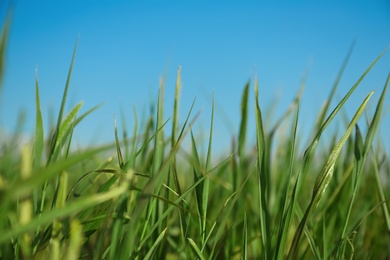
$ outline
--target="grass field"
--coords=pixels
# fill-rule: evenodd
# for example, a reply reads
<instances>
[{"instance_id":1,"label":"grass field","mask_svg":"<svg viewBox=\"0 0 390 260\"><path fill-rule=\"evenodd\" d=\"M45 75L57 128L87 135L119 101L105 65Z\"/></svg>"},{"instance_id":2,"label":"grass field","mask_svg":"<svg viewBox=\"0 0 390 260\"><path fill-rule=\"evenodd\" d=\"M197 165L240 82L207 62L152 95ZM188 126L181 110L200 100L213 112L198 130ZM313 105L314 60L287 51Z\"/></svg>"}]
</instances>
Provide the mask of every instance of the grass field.
<instances>
[{"instance_id":1,"label":"grass field","mask_svg":"<svg viewBox=\"0 0 390 260\"><path fill-rule=\"evenodd\" d=\"M343 117L344 106L361 81L384 53L379 55L340 101L335 99L334 95L350 54L348 54L323 109L317 115L313 122L308 144L302 144L303 137L298 134L301 89L294 98L289 109L272 125L265 125L261 107L258 102L259 89L256 80L242 89L241 105L241 120L238 133L225 148L229 155L213 154L214 116L214 104L210 118L208 139L205 148L192 129L197 123L198 114L193 111L180 111L187 118L181 123L179 119L180 81L180 68L178 71L175 96L171 97L174 114L164 115L164 85L160 87L159 97L149 117L139 120L134 112L134 129L116 129L116 118L112 123L114 131L112 144L97 147L73 148L71 139L78 124L91 113L99 113L95 107L81 113L82 102L68 111L64 111L76 50L76 44L56 124L45 131L40 105L38 80L36 80L36 119L35 132L29 142L21 143L17 133L3 140L0 147L0 259L152 259L334 259L357 258L386 259L390 257L390 220L387 200L390 196L390 160L377 133L380 124L389 78L384 75L382 93L375 93L380 100L375 105L370 99L373 93L369 91L352 118ZM256 122L256 144L249 147L247 140L248 120ZM4 61L8 24L3 29L0 41L0 59ZM329 127L337 119L341 120L343 128L337 132L331 132ZM189 151L181 146L184 139L190 140L191 146ZM248 107L251 90L255 98L254 107ZM377 109L371 114L365 110L368 103ZM249 110L255 110L253 119L248 117ZM2 79L4 63L1 63L0 74Z\"/></svg>"}]
</instances>

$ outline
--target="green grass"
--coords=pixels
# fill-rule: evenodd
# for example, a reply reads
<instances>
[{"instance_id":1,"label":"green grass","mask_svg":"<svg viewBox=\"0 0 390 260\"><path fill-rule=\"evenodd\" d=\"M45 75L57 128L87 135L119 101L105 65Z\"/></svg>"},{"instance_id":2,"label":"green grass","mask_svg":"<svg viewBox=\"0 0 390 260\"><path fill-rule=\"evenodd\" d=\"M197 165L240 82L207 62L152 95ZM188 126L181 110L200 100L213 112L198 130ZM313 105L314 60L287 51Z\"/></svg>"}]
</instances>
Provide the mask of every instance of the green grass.
<instances>
[{"instance_id":1,"label":"green grass","mask_svg":"<svg viewBox=\"0 0 390 260\"><path fill-rule=\"evenodd\" d=\"M390 220L387 200L390 195L389 175L390 161L377 132L380 122L390 76L384 78L383 93L368 92L352 118L343 117L344 107L360 83L386 50L378 56L346 94L338 101L334 96L352 50L348 53L324 106L313 122L308 145L302 145L304 137L299 135L300 117L300 102L305 80L288 109L273 125L266 124L262 109L258 101L259 90L257 80L244 86L241 102L241 119L237 137L233 137L227 156L213 153L214 119L214 96L206 148L193 130L199 115L191 109L184 112L185 120L180 122L181 67L178 71L173 102L173 115L165 115L164 81L160 82L159 94L155 109L139 123L136 108L134 108L134 129L117 129L117 119L113 118L113 143L103 146L72 149L72 137L79 123L91 113L100 113L97 106L82 113L82 102L66 112L65 107L77 47L76 43L56 124L45 133L40 104L38 77L36 77L36 119L35 132L31 142L19 144L17 131L0 146L0 259L78 259L303 259L330 259L359 258L385 259L390 257ZM9 25L5 24L0 41L0 61L4 60ZM328 128L338 118L346 126L337 133ZM256 131L256 144L248 147L247 136L251 130ZM189 151L182 147L183 139L189 139L192 147ZM377 105L373 114L366 110L367 104ZM250 120L256 123L256 129L247 128ZM254 108L248 105L253 90ZM380 98L376 104L370 98L374 95ZM253 119L248 115L251 109L255 111ZM4 76L1 62L0 79ZM126 116L122 113L121 120L126 120ZM167 133L167 124L171 132Z\"/></svg>"}]
</instances>

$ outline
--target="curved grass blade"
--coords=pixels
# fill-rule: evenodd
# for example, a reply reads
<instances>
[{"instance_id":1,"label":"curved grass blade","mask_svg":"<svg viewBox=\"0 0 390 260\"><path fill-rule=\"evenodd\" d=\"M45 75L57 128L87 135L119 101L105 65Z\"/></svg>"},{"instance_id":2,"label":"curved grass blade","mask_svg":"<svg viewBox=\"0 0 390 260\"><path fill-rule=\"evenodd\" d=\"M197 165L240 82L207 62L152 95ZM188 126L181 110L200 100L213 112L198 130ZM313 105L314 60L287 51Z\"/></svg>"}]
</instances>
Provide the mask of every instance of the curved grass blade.
<instances>
[{"instance_id":1,"label":"curved grass blade","mask_svg":"<svg viewBox=\"0 0 390 260\"><path fill-rule=\"evenodd\" d=\"M343 229L341 238L342 240L346 239L347 228L349 221L352 208L354 204L357 191L359 187L361 172L362 174L364 164L373 141L375 135L380 123L382 110L383 110L383 106L386 93L389 84L390 78L390 73L389 73L384 87L377 105L374 116L369 126L365 141L364 142L364 146L362 147L362 140L356 145L355 154L357 161L357 165L356 176L353 176L354 180L353 184L353 188L351 201L349 205L348 210ZM338 252L338 254L344 255L344 248L340 248L341 251ZM360 134L360 139L362 139L361 136Z\"/></svg>"},{"instance_id":2,"label":"curved grass blade","mask_svg":"<svg viewBox=\"0 0 390 260\"><path fill-rule=\"evenodd\" d=\"M351 46L344 60L340 70L339 71L328 98L326 101L324 106L319 115L317 118L318 119L315 125L315 131L317 132L320 128L324 121L326 115L328 111L332 100L335 94L342 76L344 72L350 58L355 45L356 41L354 41Z\"/></svg>"},{"instance_id":3,"label":"curved grass blade","mask_svg":"<svg viewBox=\"0 0 390 260\"><path fill-rule=\"evenodd\" d=\"M351 133L357 122L364 110L369 100L373 93L372 91L365 99L358 109L350 123L346 131L342 137L336 145L332 151L325 164L321 172L317 178L314 186L311 200L300 223L298 228L295 233L288 257L290 259L296 259L298 252L298 247L300 240L302 234L305 228L308 219L310 214L318 205L332 177L335 163L341 150Z\"/></svg>"}]
</instances>

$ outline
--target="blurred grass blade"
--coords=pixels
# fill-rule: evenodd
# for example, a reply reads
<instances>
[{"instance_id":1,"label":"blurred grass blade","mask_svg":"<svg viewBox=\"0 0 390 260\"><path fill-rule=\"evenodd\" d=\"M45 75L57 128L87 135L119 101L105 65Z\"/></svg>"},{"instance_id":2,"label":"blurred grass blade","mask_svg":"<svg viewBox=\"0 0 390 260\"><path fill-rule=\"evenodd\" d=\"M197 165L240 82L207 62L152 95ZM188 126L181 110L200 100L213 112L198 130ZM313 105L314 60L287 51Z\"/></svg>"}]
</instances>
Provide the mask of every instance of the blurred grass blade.
<instances>
[{"instance_id":1,"label":"blurred grass blade","mask_svg":"<svg viewBox=\"0 0 390 260\"><path fill-rule=\"evenodd\" d=\"M25 232L36 229L36 227L42 225L46 225L50 223L54 220L60 218L66 217L81 211L82 210L96 205L112 199L116 198L126 191L128 186L126 182L123 182L120 186L107 192L91 195L81 199L68 203L65 207L51 211L51 212L44 213L38 218L34 218L28 223L24 225L20 225L15 227L11 230L0 230L1 234L4 234L0 238L0 244L1 244Z\"/></svg>"},{"instance_id":2,"label":"blurred grass blade","mask_svg":"<svg viewBox=\"0 0 390 260\"><path fill-rule=\"evenodd\" d=\"M6 54L8 40L11 23L11 12L8 12L5 22L2 27L2 29L0 37L0 99L1 97L3 82L4 74L5 70Z\"/></svg>"},{"instance_id":3,"label":"blurred grass blade","mask_svg":"<svg viewBox=\"0 0 390 260\"><path fill-rule=\"evenodd\" d=\"M79 221L75 219L73 219L70 224L70 235L69 244L65 258L67 260L72 260L77 259L80 257L80 253L83 242L82 241L82 227Z\"/></svg>"},{"instance_id":4,"label":"blurred grass blade","mask_svg":"<svg viewBox=\"0 0 390 260\"><path fill-rule=\"evenodd\" d=\"M61 171L66 169L79 163L86 159L99 153L107 150L112 147L112 145L108 145L93 149L71 155L67 158L61 159L49 166L41 168L33 169L31 176L27 180L17 179L3 190L1 190L0 197L1 203L8 203L12 200L20 196L24 196L40 185L54 177L58 176Z\"/></svg>"}]
</instances>

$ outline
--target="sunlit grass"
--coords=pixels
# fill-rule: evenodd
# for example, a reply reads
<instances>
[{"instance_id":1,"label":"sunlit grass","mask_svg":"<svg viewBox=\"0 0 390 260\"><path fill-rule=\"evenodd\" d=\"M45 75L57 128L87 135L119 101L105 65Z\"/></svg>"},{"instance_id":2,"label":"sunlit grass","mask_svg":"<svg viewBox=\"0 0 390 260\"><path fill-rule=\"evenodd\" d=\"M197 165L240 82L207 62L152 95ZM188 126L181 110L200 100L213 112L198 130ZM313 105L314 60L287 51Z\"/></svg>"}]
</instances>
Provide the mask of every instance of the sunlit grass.
<instances>
[{"instance_id":1,"label":"sunlit grass","mask_svg":"<svg viewBox=\"0 0 390 260\"><path fill-rule=\"evenodd\" d=\"M352 50L348 54L323 109L313 121L310 141L303 151L299 147L300 105L304 82L286 112L272 125L264 124L264 115L258 100L259 89L257 80L244 86L241 101L238 135L225 145L226 156L213 153L213 138L218 130L214 125L214 99L212 103L205 154L200 153L203 143L197 139L193 129L199 115L191 107L189 111L180 111L181 68L178 69L172 115L163 114L168 99L164 97L165 82L161 81L155 111L139 125L137 112L134 108L134 128L129 130L124 127L118 130L116 117L112 119L113 143L105 146L71 149L73 133L81 121L91 113L99 113L96 106L82 113L82 102L66 112L65 107L77 47L76 43L56 124L45 132L40 105L38 75L36 79L36 119L35 132L31 142L19 145L17 134L1 143L0 166L0 259L42 259L47 256L53 259L250 259L329 259L360 258L385 259L390 257L390 221L387 198L390 194L389 176L390 162L377 135L390 77L384 77L383 93L368 92L352 118L344 118L345 127L341 134L329 132L328 128L340 115L356 88L385 52L379 55L350 89L339 101L334 96ZM255 121L256 145L247 146L248 120ZM366 108L374 94L380 96L374 114L370 115ZM6 23L0 41L1 61L4 57L8 26ZM189 151L182 147L184 139L190 140L191 147ZM248 106L253 93L254 107ZM251 109L255 111L253 119L248 115ZM186 115L181 123L179 113ZM364 136L358 124L366 129ZM165 131L169 124L171 132Z\"/></svg>"}]
</instances>

